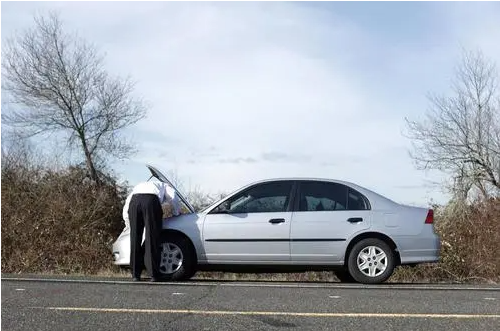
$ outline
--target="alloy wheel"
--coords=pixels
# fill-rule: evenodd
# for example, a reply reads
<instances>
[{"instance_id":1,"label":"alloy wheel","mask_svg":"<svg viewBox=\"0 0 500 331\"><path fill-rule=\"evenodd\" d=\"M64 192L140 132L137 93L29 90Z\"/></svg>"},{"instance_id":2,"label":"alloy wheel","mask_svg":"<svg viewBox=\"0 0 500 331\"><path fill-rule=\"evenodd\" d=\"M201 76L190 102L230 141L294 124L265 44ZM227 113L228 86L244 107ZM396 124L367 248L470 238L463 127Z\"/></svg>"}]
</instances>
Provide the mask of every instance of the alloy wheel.
<instances>
[{"instance_id":1,"label":"alloy wheel","mask_svg":"<svg viewBox=\"0 0 500 331\"><path fill-rule=\"evenodd\" d=\"M183 255L182 251L176 244L170 243L162 243L162 248L160 264L160 272L164 274L172 274L179 270L183 263Z\"/></svg>"},{"instance_id":2,"label":"alloy wheel","mask_svg":"<svg viewBox=\"0 0 500 331\"><path fill-rule=\"evenodd\" d=\"M360 251L357 257L357 266L359 270L365 275L369 277L376 277L382 274L386 269L388 265L388 259L386 254L384 250L379 247L375 246L367 246Z\"/></svg>"}]
</instances>

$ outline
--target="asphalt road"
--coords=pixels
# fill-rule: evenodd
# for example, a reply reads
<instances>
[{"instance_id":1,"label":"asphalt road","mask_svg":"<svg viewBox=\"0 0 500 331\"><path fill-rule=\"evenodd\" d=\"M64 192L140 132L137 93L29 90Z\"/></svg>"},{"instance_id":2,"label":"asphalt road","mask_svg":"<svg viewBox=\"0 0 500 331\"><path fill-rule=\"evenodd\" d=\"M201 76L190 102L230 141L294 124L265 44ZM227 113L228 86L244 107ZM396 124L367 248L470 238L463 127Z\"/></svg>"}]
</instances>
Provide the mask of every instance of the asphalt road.
<instances>
[{"instance_id":1,"label":"asphalt road","mask_svg":"<svg viewBox=\"0 0 500 331\"><path fill-rule=\"evenodd\" d=\"M16 279L1 277L1 326L3 330L200 330L277 330L281 329L302 330L465 330L500 330L500 287L474 287L390 285L376 286L341 285L337 283L325 284L208 282L191 282L176 284L103 280L87 282L83 280L56 280Z\"/></svg>"}]
</instances>

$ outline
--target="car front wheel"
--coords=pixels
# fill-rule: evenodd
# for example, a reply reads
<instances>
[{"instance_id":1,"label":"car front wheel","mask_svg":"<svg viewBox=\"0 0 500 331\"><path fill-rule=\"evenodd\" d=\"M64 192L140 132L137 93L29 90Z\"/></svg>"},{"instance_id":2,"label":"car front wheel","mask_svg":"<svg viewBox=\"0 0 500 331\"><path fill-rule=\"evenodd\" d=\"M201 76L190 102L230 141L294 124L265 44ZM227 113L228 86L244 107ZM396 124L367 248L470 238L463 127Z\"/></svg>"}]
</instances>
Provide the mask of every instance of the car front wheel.
<instances>
[{"instance_id":1,"label":"car front wheel","mask_svg":"<svg viewBox=\"0 0 500 331\"><path fill-rule=\"evenodd\" d=\"M368 238L361 241L354 245L349 255L348 264L348 269L351 276L358 282L368 284L372 284L381 283L387 280L393 273L395 266L395 260L393 250L383 241L376 238Z\"/></svg>"},{"instance_id":2,"label":"car front wheel","mask_svg":"<svg viewBox=\"0 0 500 331\"><path fill-rule=\"evenodd\" d=\"M187 239L175 234L169 234L167 233L162 235L160 257L160 266L159 268L162 279L175 281L180 280L185 280L191 278L195 272L195 266L194 253Z\"/></svg>"}]
</instances>

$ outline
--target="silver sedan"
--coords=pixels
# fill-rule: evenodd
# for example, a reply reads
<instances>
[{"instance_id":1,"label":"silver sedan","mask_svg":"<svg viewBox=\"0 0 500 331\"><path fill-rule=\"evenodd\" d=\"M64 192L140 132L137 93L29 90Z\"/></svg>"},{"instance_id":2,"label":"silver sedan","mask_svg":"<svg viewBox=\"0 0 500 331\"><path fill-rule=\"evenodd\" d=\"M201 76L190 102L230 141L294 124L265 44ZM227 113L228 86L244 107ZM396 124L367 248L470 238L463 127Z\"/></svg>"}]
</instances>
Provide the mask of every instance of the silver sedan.
<instances>
[{"instance_id":1,"label":"silver sedan","mask_svg":"<svg viewBox=\"0 0 500 331\"><path fill-rule=\"evenodd\" d=\"M386 281L397 266L438 262L441 242L434 230L432 209L416 207L399 204L372 191L352 183L330 179L302 178L282 178L262 181L250 184L232 193L203 210L197 212L179 191L179 195L189 213L163 220L162 251L160 269L166 280L182 280L191 278L198 270L279 272L284 271L317 271L332 270L341 281L372 284ZM128 266L130 257L129 229L125 228L113 245L112 249L115 265ZM153 167L148 166L152 176L173 186L163 174Z\"/></svg>"}]
</instances>

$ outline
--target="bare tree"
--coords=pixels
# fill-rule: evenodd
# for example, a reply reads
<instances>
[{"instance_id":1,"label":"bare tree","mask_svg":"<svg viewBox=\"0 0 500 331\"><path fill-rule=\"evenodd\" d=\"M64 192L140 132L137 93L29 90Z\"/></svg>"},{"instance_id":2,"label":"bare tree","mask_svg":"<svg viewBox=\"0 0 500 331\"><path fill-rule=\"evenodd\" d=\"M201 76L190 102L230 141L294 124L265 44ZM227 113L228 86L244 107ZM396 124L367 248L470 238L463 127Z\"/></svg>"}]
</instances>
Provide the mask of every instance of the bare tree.
<instances>
[{"instance_id":1,"label":"bare tree","mask_svg":"<svg viewBox=\"0 0 500 331\"><path fill-rule=\"evenodd\" d=\"M455 193L459 193L466 198L472 189L479 190L483 197L500 194L500 94L498 88L498 73L494 63L486 58L481 52L472 52L464 51L463 60L457 68L455 78L452 84L452 96L429 95L431 106L423 121L411 121L406 119L409 131L409 136L413 141L413 151L411 155L415 160L419 169L436 169L450 173L454 180Z\"/></svg>"},{"instance_id":2,"label":"bare tree","mask_svg":"<svg viewBox=\"0 0 500 331\"><path fill-rule=\"evenodd\" d=\"M131 147L119 133L124 128L136 122L145 116L146 109L142 101L132 96L134 84L128 79L111 77L104 68L103 59L94 46L74 34L69 34L64 31L62 22L56 13L52 13L46 17L36 15L34 27L14 36L8 40L2 55L3 78L2 87L9 92L18 106L1 115L3 122L22 132L24 137L31 137L35 135L58 132L64 133L71 147L78 147L83 153L90 178L100 184L97 163L106 160L110 157L125 158L133 151Z\"/></svg>"}]
</instances>

